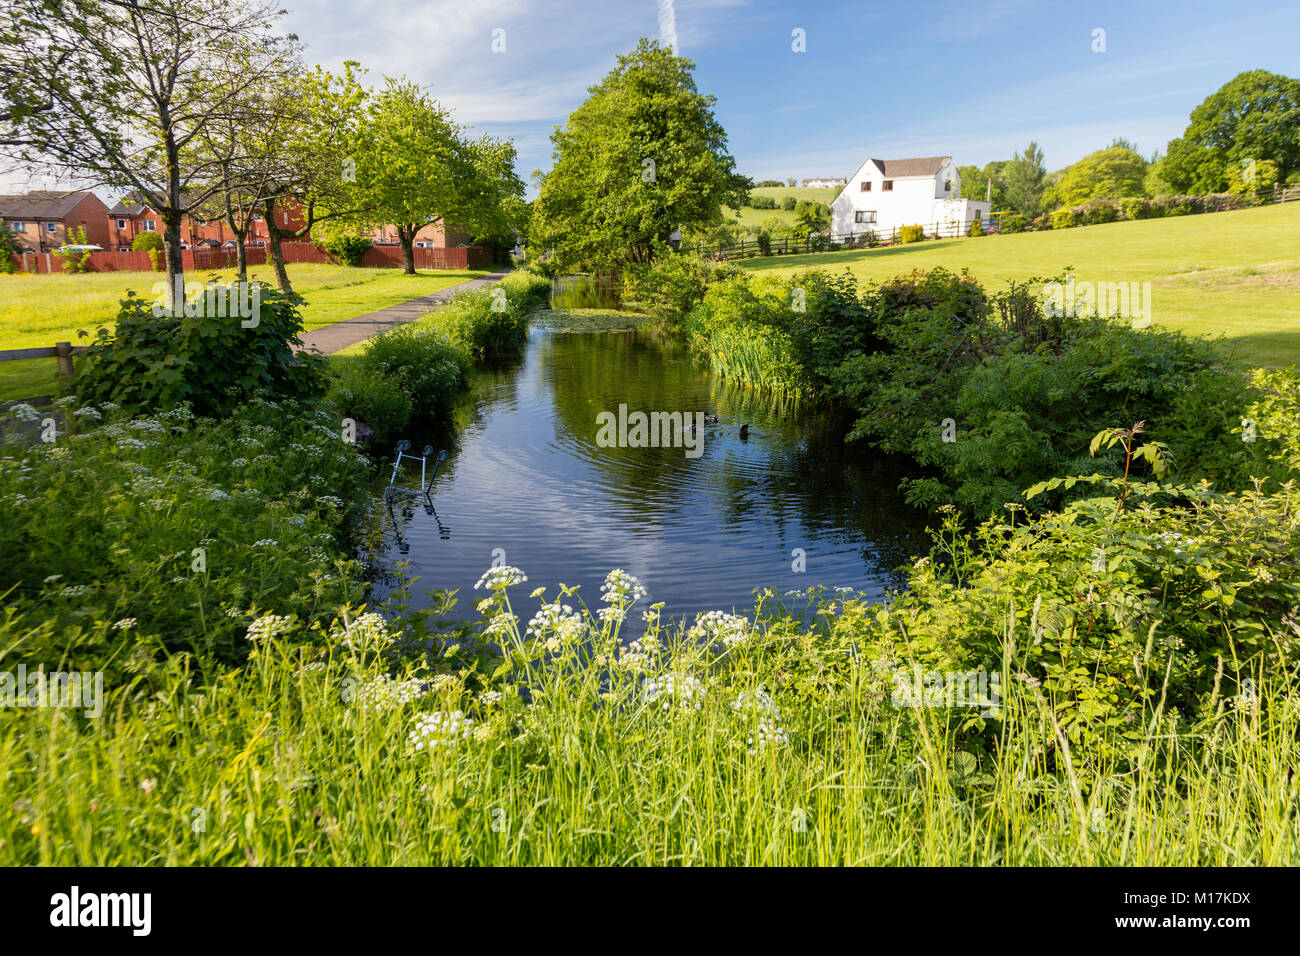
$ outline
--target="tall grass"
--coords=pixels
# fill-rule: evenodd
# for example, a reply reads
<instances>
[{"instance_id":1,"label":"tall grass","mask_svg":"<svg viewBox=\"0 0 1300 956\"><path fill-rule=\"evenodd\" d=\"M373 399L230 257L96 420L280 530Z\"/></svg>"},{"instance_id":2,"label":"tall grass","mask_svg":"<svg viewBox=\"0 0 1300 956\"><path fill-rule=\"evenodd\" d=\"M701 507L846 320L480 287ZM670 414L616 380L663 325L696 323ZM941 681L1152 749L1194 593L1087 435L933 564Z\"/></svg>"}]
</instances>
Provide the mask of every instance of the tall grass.
<instances>
[{"instance_id":1,"label":"tall grass","mask_svg":"<svg viewBox=\"0 0 1300 956\"><path fill-rule=\"evenodd\" d=\"M191 661L179 656L141 677L149 688L119 686L98 721L54 709L0 711L0 864L34 864L496 864L1289 865L1300 861L1294 767L1300 756L1300 722L1294 690L1262 679L1259 695L1188 734L1156 698L1146 716L1137 757L1122 763L1069 758L1032 745L1051 718L1031 688L1007 686L996 755L975 763L962 749L960 726L971 713L893 706L886 675L857 650L852 629L801 630L782 617L754 626L714 618L687 634L660 627L653 608L647 636L619 651L614 601L595 619L553 604L525 629L500 586L486 611L507 654L491 679L463 667L464 651L448 647L434 663L403 663L389 679L395 632L371 614L315 633L306 648L291 624L270 624L245 671L198 676ZM22 646L24 624L0 623L0 648ZM821 599L809 611L834 610Z\"/></svg>"}]
</instances>

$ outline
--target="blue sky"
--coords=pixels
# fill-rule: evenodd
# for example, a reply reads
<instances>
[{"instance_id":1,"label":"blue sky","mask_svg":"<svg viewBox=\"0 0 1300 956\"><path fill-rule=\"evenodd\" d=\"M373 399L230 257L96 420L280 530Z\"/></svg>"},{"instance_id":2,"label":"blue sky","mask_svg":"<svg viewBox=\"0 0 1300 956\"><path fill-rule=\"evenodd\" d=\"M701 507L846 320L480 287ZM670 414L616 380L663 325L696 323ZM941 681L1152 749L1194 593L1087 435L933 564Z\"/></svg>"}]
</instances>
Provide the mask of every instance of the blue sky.
<instances>
[{"instance_id":1,"label":"blue sky","mask_svg":"<svg viewBox=\"0 0 1300 956\"><path fill-rule=\"evenodd\" d=\"M716 108L741 171L758 179L851 174L868 154L881 158L952 154L960 165L1007 158L1033 138L1045 149L1049 169L1060 168L1123 135L1148 154L1182 132L1190 111L1231 76L1254 67L1300 76L1295 5L1267 0L1236 5L1189 0L1156 3L904 2L783 2L779 0L402 0L369 0L359 16L353 0L300 0L286 22L308 45L308 58L332 67L351 57L370 67L374 82L386 71L427 83L462 123L516 140L521 176L550 165L549 134L641 35L665 38L674 25L679 52L695 61L697 86L718 98ZM806 31L806 53L791 51L794 29ZM493 29L504 30L505 52L491 52ZM1105 30L1105 52L1093 52L1093 30Z\"/></svg>"},{"instance_id":2,"label":"blue sky","mask_svg":"<svg viewBox=\"0 0 1300 956\"><path fill-rule=\"evenodd\" d=\"M1058 169L1123 135L1148 154L1182 132L1192 109L1230 77L1253 67L1300 76L1295 4L1262 0L1235 5L1189 0L1153 3L982 2L787 2L780 0L397 0L290 0L285 26L306 41L308 61L334 68L353 58L369 68L370 82L401 73L429 87L463 124L516 140L521 177L550 166L550 133L642 35L663 38L674 31L679 52L695 61L698 88L713 95L740 171L757 179L851 174L868 155L883 158L950 154L962 165L1007 158L1033 138L1045 149L1049 169ZM794 29L805 31L806 53L791 51ZM1094 29L1105 29L1106 52L1092 52ZM505 51L492 53L493 30L504 30Z\"/></svg>"}]
</instances>

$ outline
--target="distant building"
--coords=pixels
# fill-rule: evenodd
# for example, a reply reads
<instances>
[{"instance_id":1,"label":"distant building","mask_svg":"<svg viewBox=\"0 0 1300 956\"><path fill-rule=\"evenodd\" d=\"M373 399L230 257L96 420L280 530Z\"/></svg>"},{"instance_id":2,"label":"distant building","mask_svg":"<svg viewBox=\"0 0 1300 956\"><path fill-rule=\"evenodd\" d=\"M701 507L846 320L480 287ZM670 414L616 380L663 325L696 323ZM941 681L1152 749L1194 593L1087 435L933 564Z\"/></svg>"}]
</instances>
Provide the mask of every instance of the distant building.
<instances>
[{"instance_id":1,"label":"distant building","mask_svg":"<svg viewBox=\"0 0 1300 956\"><path fill-rule=\"evenodd\" d=\"M0 195L0 218L24 251L39 253L53 251L74 241L69 232L74 229L85 229L85 243L110 248L106 218L109 208L90 191L42 190L24 194Z\"/></svg>"},{"instance_id":2,"label":"distant building","mask_svg":"<svg viewBox=\"0 0 1300 956\"><path fill-rule=\"evenodd\" d=\"M847 179L843 177L826 177L820 178L803 179L801 182L801 187L806 188L827 188L842 187L847 184Z\"/></svg>"},{"instance_id":3,"label":"distant building","mask_svg":"<svg viewBox=\"0 0 1300 956\"><path fill-rule=\"evenodd\" d=\"M888 160L867 159L831 204L833 234L845 236L873 232L886 237L902 226L921 225L928 234L938 233L947 236L965 235L973 219L987 221L991 203L982 200L958 199L961 178L951 156Z\"/></svg>"}]
</instances>

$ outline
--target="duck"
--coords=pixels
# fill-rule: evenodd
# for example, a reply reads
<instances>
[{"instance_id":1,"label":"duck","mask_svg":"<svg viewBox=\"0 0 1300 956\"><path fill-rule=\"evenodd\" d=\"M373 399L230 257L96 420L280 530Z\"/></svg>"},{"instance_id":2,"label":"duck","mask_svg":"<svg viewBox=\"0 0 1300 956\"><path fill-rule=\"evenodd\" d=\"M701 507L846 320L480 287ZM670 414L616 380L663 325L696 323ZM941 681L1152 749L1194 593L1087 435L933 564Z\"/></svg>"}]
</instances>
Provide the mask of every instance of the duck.
<instances>
[{"instance_id":1,"label":"duck","mask_svg":"<svg viewBox=\"0 0 1300 956\"><path fill-rule=\"evenodd\" d=\"M703 420L705 424L714 424L718 423L718 416L713 414L705 414Z\"/></svg>"},{"instance_id":2,"label":"duck","mask_svg":"<svg viewBox=\"0 0 1300 956\"><path fill-rule=\"evenodd\" d=\"M750 426L746 423L741 425L739 432L739 436L741 440L747 440L749 436L749 430Z\"/></svg>"}]
</instances>

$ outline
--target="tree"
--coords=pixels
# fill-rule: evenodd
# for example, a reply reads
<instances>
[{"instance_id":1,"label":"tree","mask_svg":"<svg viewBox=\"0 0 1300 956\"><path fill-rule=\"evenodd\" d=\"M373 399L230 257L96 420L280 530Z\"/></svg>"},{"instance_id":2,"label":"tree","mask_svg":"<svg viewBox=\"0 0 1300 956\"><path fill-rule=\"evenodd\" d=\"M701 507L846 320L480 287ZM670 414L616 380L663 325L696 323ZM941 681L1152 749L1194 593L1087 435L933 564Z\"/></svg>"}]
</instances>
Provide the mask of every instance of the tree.
<instances>
[{"instance_id":1,"label":"tree","mask_svg":"<svg viewBox=\"0 0 1300 956\"><path fill-rule=\"evenodd\" d=\"M182 217L214 195L214 167L191 153L191 146L209 125L237 117L244 91L258 87L278 58L296 49L296 40L274 34L272 27L280 12L259 0L152 0L148 5L126 0L16 0L15 14L0 35L3 143L9 155L29 165L44 164L61 176L106 186L131 188L162 215L168 302L182 275L180 225Z\"/></svg>"},{"instance_id":2,"label":"tree","mask_svg":"<svg viewBox=\"0 0 1300 956\"><path fill-rule=\"evenodd\" d=\"M318 67L301 78L288 93L297 108L287 114L286 129L267 165L271 172L261 199L261 214L267 230L269 259L282 292L293 292L283 258L282 242L309 236L320 223L363 216L368 211L365 183L359 172L363 143L362 120L368 95L359 80L363 72L356 61L345 61L342 74L335 75ZM290 224L289 212L296 214L297 224Z\"/></svg>"},{"instance_id":3,"label":"tree","mask_svg":"<svg viewBox=\"0 0 1300 956\"><path fill-rule=\"evenodd\" d=\"M991 161L982 170L975 166L959 166L958 171L961 177L959 197L976 200L985 200L991 197L993 210L1003 210L1007 205L1005 184L1003 178L1004 169L1010 161ZM992 183L991 194L988 186Z\"/></svg>"},{"instance_id":4,"label":"tree","mask_svg":"<svg viewBox=\"0 0 1300 956\"><path fill-rule=\"evenodd\" d=\"M1057 206L1077 206L1096 198L1140 197L1145 194L1144 183L1147 167L1147 161L1129 145L1114 145L1105 149L1095 151L1067 168L1052 188L1052 198Z\"/></svg>"},{"instance_id":5,"label":"tree","mask_svg":"<svg viewBox=\"0 0 1300 956\"><path fill-rule=\"evenodd\" d=\"M713 115L714 97L699 94L692 75L694 63L644 37L591 92L588 98L552 136L554 168L544 177L534 212L534 229L543 246L551 250L558 267L616 272L649 261L666 246L675 228L697 233L723 222L723 208L740 209L752 183L735 172L735 160L726 152L726 133Z\"/></svg>"},{"instance_id":6,"label":"tree","mask_svg":"<svg viewBox=\"0 0 1300 956\"><path fill-rule=\"evenodd\" d=\"M1031 219L1040 213L1046 171L1043 151L1032 140L1022 153L1018 153L1002 168L1006 203L1009 208Z\"/></svg>"},{"instance_id":7,"label":"tree","mask_svg":"<svg viewBox=\"0 0 1300 956\"><path fill-rule=\"evenodd\" d=\"M1252 160L1258 163L1268 159L1277 165L1284 180L1289 173L1300 171L1300 80L1263 70L1242 72L1226 83L1193 111L1183 136L1170 142L1161 173L1176 190L1186 193L1220 192L1227 187L1228 167Z\"/></svg>"},{"instance_id":8,"label":"tree","mask_svg":"<svg viewBox=\"0 0 1300 956\"><path fill-rule=\"evenodd\" d=\"M357 204L362 211L344 218L366 226L397 225L405 273L414 274L414 239L419 230L436 222L500 241L513 236L523 217L523 184L513 169L516 156L513 144L487 136L470 141L448 112L415 83L389 78L384 89L372 98L362 120L357 173Z\"/></svg>"}]
</instances>

